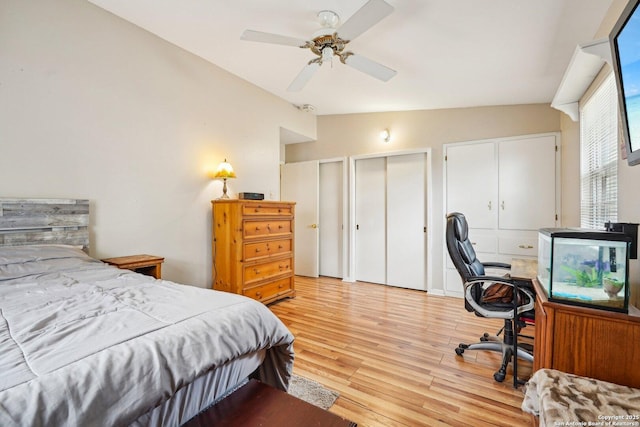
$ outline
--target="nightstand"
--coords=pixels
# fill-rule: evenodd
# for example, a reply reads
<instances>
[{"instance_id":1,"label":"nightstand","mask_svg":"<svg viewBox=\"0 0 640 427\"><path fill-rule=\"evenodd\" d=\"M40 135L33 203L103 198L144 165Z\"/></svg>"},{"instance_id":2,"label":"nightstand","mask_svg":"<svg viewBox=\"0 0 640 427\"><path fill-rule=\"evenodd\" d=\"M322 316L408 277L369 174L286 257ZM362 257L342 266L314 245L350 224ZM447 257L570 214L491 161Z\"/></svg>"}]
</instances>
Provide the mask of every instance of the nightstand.
<instances>
[{"instance_id":1,"label":"nightstand","mask_svg":"<svg viewBox=\"0 0 640 427\"><path fill-rule=\"evenodd\" d=\"M164 257L149 255L134 255L128 256L101 259L104 262L122 269L128 269L140 273L151 276L157 279L161 279L161 265L164 261Z\"/></svg>"}]
</instances>

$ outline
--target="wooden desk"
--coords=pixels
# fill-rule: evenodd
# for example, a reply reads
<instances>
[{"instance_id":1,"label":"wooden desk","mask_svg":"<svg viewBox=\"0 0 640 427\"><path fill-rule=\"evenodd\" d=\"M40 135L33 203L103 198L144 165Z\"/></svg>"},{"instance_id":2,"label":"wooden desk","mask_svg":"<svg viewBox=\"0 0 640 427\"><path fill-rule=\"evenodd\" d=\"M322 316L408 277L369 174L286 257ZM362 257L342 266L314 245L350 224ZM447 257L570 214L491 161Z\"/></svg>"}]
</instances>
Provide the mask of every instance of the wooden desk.
<instances>
[{"instance_id":1,"label":"wooden desk","mask_svg":"<svg viewBox=\"0 0 640 427\"><path fill-rule=\"evenodd\" d=\"M336 427L355 427L356 424L281 391L255 380L251 380L245 385L186 423L183 427L233 427L237 426L250 427L304 427L311 426Z\"/></svg>"},{"instance_id":2,"label":"wooden desk","mask_svg":"<svg viewBox=\"0 0 640 427\"><path fill-rule=\"evenodd\" d=\"M534 371L543 368L551 368L566 372L638 388L640 387L640 317L636 313L638 309L630 308L631 315L584 307L575 306L549 301L539 282L535 278L533 282L536 293L535 315L536 329L534 345Z\"/></svg>"},{"instance_id":3,"label":"wooden desk","mask_svg":"<svg viewBox=\"0 0 640 427\"><path fill-rule=\"evenodd\" d=\"M514 258L511 262L511 267L510 274L513 279L522 280L533 280L537 275L537 260L533 259L522 259Z\"/></svg>"},{"instance_id":4,"label":"wooden desk","mask_svg":"<svg viewBox=\"0 0 640 427\"><path fill-rule=\"evenodd\" d=\"M131 256L127 256L101 259L104 262L122 269L127 269L151 276L157 279L161 279L161 265L164 261L163 257L148 255L135 255Z\"/></svg>"}]
</instances>

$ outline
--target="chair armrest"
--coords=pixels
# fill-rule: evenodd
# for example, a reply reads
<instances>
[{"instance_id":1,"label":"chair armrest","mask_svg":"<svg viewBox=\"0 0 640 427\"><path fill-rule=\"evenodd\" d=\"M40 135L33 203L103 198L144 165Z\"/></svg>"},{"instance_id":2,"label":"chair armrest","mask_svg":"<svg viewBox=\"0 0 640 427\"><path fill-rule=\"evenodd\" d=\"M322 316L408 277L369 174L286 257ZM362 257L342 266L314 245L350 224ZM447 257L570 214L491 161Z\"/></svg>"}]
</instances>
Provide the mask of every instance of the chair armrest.
<instances>
[{"instance_id":1,"label":"chair armrest","mask_svg":"<svg viewBox=\"0 0 640 427\"><path fill-rule=\"evenodd\" d=\"M507 277L493 276L471 276L464 284L472 284L480 282L494 282L503 283L512 286L517 289L518 287L517 281L511 279Z\"/></svg>"},{"instance_id":2,"label":"chair armrest","mask_svg":"<svg viewBox=\"0 0 640 427\"><path fill-rule=\"evenodd\" d=\"M494 262L485 262L483 263L482 263L485 268L490 268L507 269L511 269L511 265L506 263Z\"/></svg>"}]
</instances>

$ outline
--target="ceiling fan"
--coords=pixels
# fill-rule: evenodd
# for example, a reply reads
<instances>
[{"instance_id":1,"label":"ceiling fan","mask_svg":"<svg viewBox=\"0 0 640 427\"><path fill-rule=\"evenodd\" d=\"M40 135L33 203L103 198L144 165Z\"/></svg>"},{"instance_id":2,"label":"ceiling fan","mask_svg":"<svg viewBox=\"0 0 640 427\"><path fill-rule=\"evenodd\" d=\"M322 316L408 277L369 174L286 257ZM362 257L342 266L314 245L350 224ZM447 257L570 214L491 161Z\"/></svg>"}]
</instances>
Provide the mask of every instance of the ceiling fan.
<instances>
[{"instance_id":1,"label":"ceiling fan","mask_svg":"<svg viewBox=\"0 0 640 427\"><path fill-rule=\"evenodd\" d=\"M318 13L318 17L322 28L313 34L310 41L287 36L250 30L245 30L241 37L242 40L285 45L309 49L319 57L310 60L289 86L287 90L292 91L298 91L302 89L321 65L325 62L331 61L334 56L338 57L341 62L382 81L387 81L395 75L396 71L360 55L344 50L347 44L391 13L395 9L383 0L369 0L342 25L336 28L339 23L339 16L333 11L325 10Z\"/></svg>"}]
</instances>

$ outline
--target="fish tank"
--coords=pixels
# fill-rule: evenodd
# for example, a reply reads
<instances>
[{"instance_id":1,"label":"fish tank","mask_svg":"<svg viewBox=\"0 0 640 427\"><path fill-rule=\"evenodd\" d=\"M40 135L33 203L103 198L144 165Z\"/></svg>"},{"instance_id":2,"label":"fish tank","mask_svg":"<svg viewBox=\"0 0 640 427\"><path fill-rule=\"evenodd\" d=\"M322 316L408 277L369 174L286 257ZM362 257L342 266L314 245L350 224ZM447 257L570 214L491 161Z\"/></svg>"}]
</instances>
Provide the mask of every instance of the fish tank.
<instances>
[{"instance_id":1,"label":"fish tank","mask_svg":"<svg viewBox=\"0 0 640 427\"><path fill-rule=\"evenodd\" d=\"M602 231L587 229L550 229L539 229L538 264L538 272L537 277L549 300L564 303L620 312L628 312L629 289L628 280L629 255L631 238L623 233Z\"/></svg>"}]
</instances>

